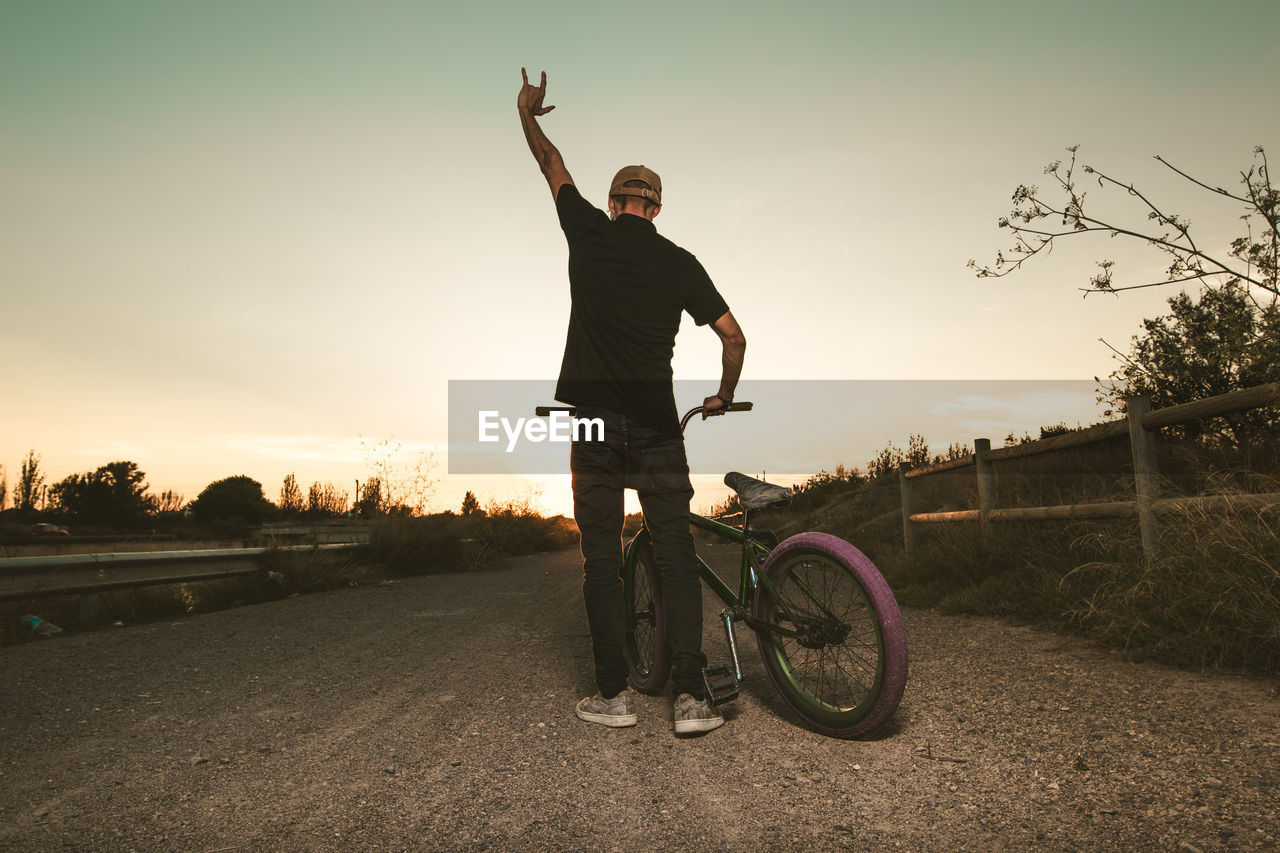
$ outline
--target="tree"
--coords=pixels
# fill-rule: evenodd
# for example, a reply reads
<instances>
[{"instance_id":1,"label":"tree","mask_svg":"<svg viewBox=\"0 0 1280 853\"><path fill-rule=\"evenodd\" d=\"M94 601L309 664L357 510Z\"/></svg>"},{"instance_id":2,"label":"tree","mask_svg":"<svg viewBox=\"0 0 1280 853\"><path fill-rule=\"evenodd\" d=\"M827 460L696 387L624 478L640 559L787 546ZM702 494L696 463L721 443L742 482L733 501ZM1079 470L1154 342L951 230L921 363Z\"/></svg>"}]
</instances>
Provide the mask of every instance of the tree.
<instances>
[{"instance_id":1,"label":"tree","mask_svg":"<svg viewBox=\"0 0 1280 853\"><path fill-rule=\"evenodd\" d=\"M398 513L422 515L438 484L432 474L437 465L432 452L420 452L402 463L397 461L405 445L393 437L381 440L361 439L361 449L371 473L369 480L378 484L377 514Z\"/></svg>"},{"instance_id":2,"label":"tree","mask_svg":"<svg viewBox=\"0 0 1280 853\"><path fill-rule=\"evenodd\" d=\"M283 513L291 515L299 514L304 510L303 495L294 475L291 471L283 480L280 495L279 508Z\"/></svg>"},{"instance_id":3,"label":"tree","mask_svg":"<svg viewBox=\"0 0 1280 853\"><path fill-rule=\"evenodd\" d=\"M1255 163L1240 173L1244 190L1237 194L1193 178L1157 155L1155 159L1173 172L1210 193L1241 205L1246 233L1221 250L1199 245L1191 235L1190 220L1161 208L1131 183L1122 182L1086 164L1079 167L1103 189L1122 189L1134 200L1146 223L1134 224L1094 217L1076 173L1078 145L1067 149L1072 158L1064 168L1060 160L1049 164L1044 173L1052 176L1062 194L1061 202L1046 201L1036 186L1019 185L1014 192L1012 213L998 221L999 227L1009 229L1015 241L1007 256L1000 251L993 266L979 266L975 260L968 262L980 277L1002 277L1020 268L1030 257L1050 251L1057 240L1097 233L1144 242L1172 259L1164 281L1117 285L1113 278L1115 262L1104 259L1097 264L1102 271L1092 277L1085 292L1118 292L1140 288L1196 281L1207 287L1243 286L1247 292L1256 288L1269 294L1272 303L1280 293L1276 264L1280 240L1276 229L1280 215L1280 193L1272 187L1264 148L1254 148ZM1051 217L1063 223L1059 229L1045 221Z\"/></svg>"},{"instance_id":4,"label":"tree","mask_svg":"<svg viewBox=\"0 0 1280 853\"><path fill-rule=\"evenodd\" d=\"M1134 337L1129 355L1117 353L1123 365L1110 375L1111 384L1103 389L1102 399L1119 409L1124 396L1143 394L1156 409L1280 380L1280 306L1274 303L1258 307L1239 284L1215 289L1206 289L1196 301L1184 292L1168 300L1170 315L1143 321L1144 335ZM1257 438L1274 437L1280 429L1280 417L1272 406L1211 422L1186 424L1176 429L1190 437L1208 437L1232 447L1241 447Z\"/></svg>"},{"instance_id":5,"label":"tree","mask_svg":"<svg viewBox=\"0 0 1280 853\"><path fill-rule=\"evenodd\" d=\"M134 462L121 460L112 462L100 467L95 473L105 485L108 497L107 522L120 526L141 525L147 517L155 511L155 499L147 494L149 487L144 474Z\"/></svg>"},{"instance_id":6,"label":"tree","mask_svg":"<svg viewBox=\"0 0 1280 853\"><path fill-rule=\"evenodd\" d=\"M7 504L8 490L7 473L3 465L0 465L0 512L3 512Z\"/></svg>"},{"instance_id":7,"label":"tree","mask_svg":"<svg viewBox=\"0 0 1280 853\"><path fill-rule=\"evenodd\" d=\"M896 478L900 463L907 462L915 469L930 464L929 447L925 438L921 435L913 434L909 436L908 448L905 452L891 442L884 448L879 451L876 457L868 462L868 478L872 480L883 480ZM940 457L931 461L942 461Z\"/></svg>"},{"instance_id":8,"label":"tree","mask_svg":"<svg viewBox=\"0 0 1280 853\"><path fill-rule=\"evenodd\" d=\"M155 503L154 511L159 515L164 515L178 513L183 509L185 502L185 496L172 490L164 490Z\"/></svg>"},{"instance_id":9,"label":"tree","mask_svg":"<svg viewBox=\"0 0 1280 853\"><path fill-rule=\"evenodd\" d=\"M213 482L207 486L191 504L191 510L196 519L204 523L219 521L228 522L237 522L250 525L260 524L274 512L275 508L265 497L260 483L245 475L237 475Z\"/></svg>"},{"instance_id":10,"label":"tree","mask_svg":"<svg viewBox=\"0 0 1280 853\"><path fill-rule=\"evenodd\" d=\"M344 490L340 490L334 484L326 482L322 484L317 482L309 486L306 513L314 517L331 517L339 515L345 512L349 506L348 493Z\"/></svg>"},{"instance_id":11,"label":"tree","mask_svg":"<svg viewBox=\"0 0 1280 853\"><path fill-rule=\"evenodd\" d=\"M472 491L468 490L465 494L460 509L460 513L463 517L483 512L476 496Z\"/></svg>"},{"instance_id":12,"label":"tree","mask_svg":"<svg viewBox=\"0 0 1280 853\"><path fill-rule=\"evenodd\" d=\"M44 474L39 470L40 458L31 449L22 464L18 481L15 502L16 509L23 512L31 512L37 509L43 501L44 483Z\"/></svg>"},{"instance_id":13,"label":"tree","mask_svg":"<svg viewBox=\"0 0 1280 853\"><path fill-rule=\"evenodd\" d=\"M383 483L379 477L371 477L366 480L356 502L356 508L361 517L373 517L385 514L387 509L387 500L383 494Z\"/></svg>"},{"instance_id":14,"label":"tree","mask_svg":"<svg viewBox=\"0 0 1280 853\"><path fill-rule=\"evenodd\" d=\"M437 479L431 475L437 466L433 452L418 453L414 463L408 467L405 479L405 504L414 515L423 515L436 489Z\"/></svg>"},{"instance_id":15,"label":"tree","mask_svg":"<svg viewBox=\"0 0 1280 853\"><path fill-rule=\"evenodd\" d=\"M60 511L73 516L82 523L124 528L143 526L147 517L155 510L155 499L146 494L148 488L144 474L132 461L114 461L91 472L70 475L50 488L50 502Z\"/></svg>"}]
</instances>

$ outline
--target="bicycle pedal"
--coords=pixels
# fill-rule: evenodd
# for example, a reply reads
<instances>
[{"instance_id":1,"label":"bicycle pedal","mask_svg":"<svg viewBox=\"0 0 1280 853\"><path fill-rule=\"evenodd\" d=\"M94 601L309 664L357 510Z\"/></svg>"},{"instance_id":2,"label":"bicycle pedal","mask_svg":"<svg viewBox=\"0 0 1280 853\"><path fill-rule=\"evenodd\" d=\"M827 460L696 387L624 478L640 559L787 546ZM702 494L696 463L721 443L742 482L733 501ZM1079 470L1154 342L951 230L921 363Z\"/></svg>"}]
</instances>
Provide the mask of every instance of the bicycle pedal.
<instances>
[{"instance_id":1,"label":"bicycle pedal","mask_svg":"<svg viewBox=\"0 0 1280 853\"><path fill-rule=\"evenodd\" d=\"M714 707L734 700L740 694L739 683L734 672L728 666L722 665L704 667L701 672L706 696Z\"/></svg>"}]
</instances>

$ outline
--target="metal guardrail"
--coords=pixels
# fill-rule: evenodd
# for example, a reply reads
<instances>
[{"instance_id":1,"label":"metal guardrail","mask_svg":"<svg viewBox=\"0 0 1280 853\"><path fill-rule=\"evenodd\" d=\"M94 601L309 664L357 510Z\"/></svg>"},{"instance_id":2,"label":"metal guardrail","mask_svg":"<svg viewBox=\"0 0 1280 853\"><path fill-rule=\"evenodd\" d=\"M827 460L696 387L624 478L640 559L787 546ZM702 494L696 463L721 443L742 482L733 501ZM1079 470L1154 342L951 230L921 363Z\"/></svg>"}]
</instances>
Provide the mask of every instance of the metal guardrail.
<instances>
[{"instance_id":1,"label":"metal guardrail","mask_svg":"<svg viewBox=\"0 0 1280 853\"><path fill-rule=\"evenodd\" d=\"M198 581L253 574L262 571L260 560L266 554L276 552L339 552L359 548L359 543L335 543L331 544L287 546L274 548L240 548L185 551L78 554L0 559L0 602L61 595L84 594L147 586Z\"/></svg>"},{"instance_id":2,"label":"metal guardrail","mask_svg":"<svg viewBox=\"0 0 1280 853\"><path fill-rule=\"evenodd\" d=\"M1020 445L991 450L989 438L974 439L974 454L914 469L906 462L899 466L904 542L908 563L915 549L913 525L918 523L1113 518L1138 517L1144 553L1155 555L1159 544L1156 514L1193 510L1214 511L1229 509L1280 509L1280 493L1201 496L1159 499L1154 432L1162 427L1280 403L1280 381L1152 411L1146 397L1127 397L1128 418ZM995 508L995 477L990 463L1051 452L1125 436L1130 438L1134 467L1136 500L1039 507ZM912 481L920 477L967 467L976 467L979 509L947 512L915 513Z\"/></svg>"}]
</instances>

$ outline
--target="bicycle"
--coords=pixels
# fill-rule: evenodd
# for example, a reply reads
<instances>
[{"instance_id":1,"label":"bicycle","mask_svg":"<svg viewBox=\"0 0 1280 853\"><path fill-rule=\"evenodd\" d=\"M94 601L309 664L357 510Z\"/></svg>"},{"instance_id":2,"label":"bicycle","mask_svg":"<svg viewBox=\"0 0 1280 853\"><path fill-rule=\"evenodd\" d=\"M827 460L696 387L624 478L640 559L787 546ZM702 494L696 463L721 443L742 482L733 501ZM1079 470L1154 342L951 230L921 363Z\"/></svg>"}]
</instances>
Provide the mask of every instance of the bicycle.
<instances>
[{"instance_id":1,"label":"bicycle","mask_svg":"<svg viewBox=\"0 0 1280 853\"><path fill-rule=\"evenodd\" d=\"M792 490L731 471L723 480L736 493L743 512L741 528L690 511L690 525L742 545L739 580L736 593L697 555L699 577L727 606L720 614L733 664L704 667L702 674L707 696L717 706L737 698L743 678L734 624L741 621L754 631L764 667L784 701L814 730L842 739L868 735L892 716L900 701L907 675L906 637L900 610L888 585L872 561L845 539L819 532L798 533L780 542L772 532L750 528L750 513L790 504ZM670 651L664 642L665 622L661 577L656 567L648 528L643 526L625 547L623 577L627 624L624 648L633 688L650 696L663 690L670 674ZM681 432L704 407L698 406L686 413L680 423ZM751 411L753 403L729 404L728 413ZM539 416L572 408L538 407Z\"/></svg>"}]
</instances>

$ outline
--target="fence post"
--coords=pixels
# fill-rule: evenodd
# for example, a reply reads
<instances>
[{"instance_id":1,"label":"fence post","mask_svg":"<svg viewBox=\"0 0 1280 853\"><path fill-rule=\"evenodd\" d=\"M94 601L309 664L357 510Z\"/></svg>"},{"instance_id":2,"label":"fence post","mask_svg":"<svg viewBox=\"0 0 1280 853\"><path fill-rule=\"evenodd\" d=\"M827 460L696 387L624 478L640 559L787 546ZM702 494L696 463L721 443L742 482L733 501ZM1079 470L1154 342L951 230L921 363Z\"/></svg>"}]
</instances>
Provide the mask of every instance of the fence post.
<instances>
[{"instance_id":1,"label":"fence post","mask_svg":"<svg viewBox=\"0 0 1280 853\"><path fill-rule=\"evenodd\" d=\"M1151 409L1149 400L1144 396L1132 396L1125 399L1134 468L1135 489L1142 546L1145 559L1154 559L1158 551L1158 531L1153 505L1158 493L1158 472L1155 435L1142 426L1142 419Z\"/></svg>"},{"instance_id":2,"label":"fence post","mask_svg":"<svg viewBox=\"0 0 1280 853\"><path fill-rule=\"evenodd\" d=\"M903 531L905 560L908 567L912 565L915 552L915 546L914 533L910 517L913 513L912 481L906 477L906 472L912 468L909 462L900 462L898 468L903 519Z\"/></svg>"},{"instance_id":3,"label":"fence post","mask_svg":"<svg viewBox=\"0 0 1280 853\"><path fill-rule=\"evenodd\" d=\"M995 482L992 468L985 455L992 449L990 439L977 437L974 441L974 455L977 474L978 500L981 521L984 526L989 523L989 514L995 504Z\"/></svg>"}]
</instances>

